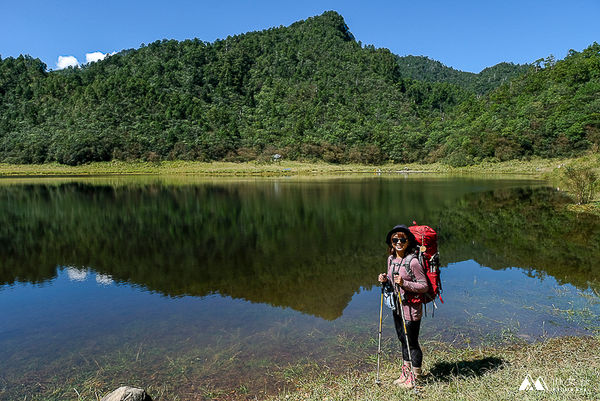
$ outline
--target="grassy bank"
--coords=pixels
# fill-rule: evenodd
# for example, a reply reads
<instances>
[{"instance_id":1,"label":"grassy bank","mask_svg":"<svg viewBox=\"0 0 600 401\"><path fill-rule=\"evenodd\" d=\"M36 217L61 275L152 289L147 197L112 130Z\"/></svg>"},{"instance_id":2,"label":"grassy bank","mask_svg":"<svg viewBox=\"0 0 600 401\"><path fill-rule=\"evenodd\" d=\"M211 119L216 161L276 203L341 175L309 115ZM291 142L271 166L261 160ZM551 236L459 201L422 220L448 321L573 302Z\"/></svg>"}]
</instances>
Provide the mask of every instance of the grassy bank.
<instances>
[{"instance_id":1,"label":"grassy bank","mask_svg":"<svg viewBox=\"0 0 600 401\"><path fill-rule=\"evenodd\" d=\"M398 347L392 347L397 352L392 356L389 351L383 355L380 374L381 386L375 385L376 365L374 355L370 353L367 364L350 364L345 374L324 364L302 362L291 366L274 366L269 380L276 380L279 392L271 388L255 392L245 373L240 373L240 380L247 383L236 388L220 388L206 382L212 373L198 375L187 365L173 359L171 368L157 370L151 377L141 378L134 372L126 374L131 378L124 381L110 379L114 375L119 375L131 365L131 361L118 365L101 366L95 374L80 374L72 371L67 379L25 383L31 390L28 396L11 396L11 392L4 394L0 376L0 399L87 400L98 400L116 388L125 384L144 389L157 401L210 400L230 401L263 399L269 401L334 401L363 400L375 401L406 400L438 401L457 400L473 401L486 400L600 400L600 337L558 337L530 344L522 343L504 346L459 348L437 342L423 343L424 357L423 371L426 375L419 387L419 397L413 391L397 388L391 384L400 374L401 361L397 356ZM534 383L540 377L544 390L518 390L528 374ZM370 351L377 348L371 344Z\"/></svg>"},{"instance_id":2,"label":"grassy bank","mask_svg":"<svg viewBox=\"0 0 600 401\"><path fill-rule=\"evenodd\" d=\"M207 163L201 162L173 161L164 161L156 163L146 162L122 162L118 161L104 162L96 162L78 166L69 166L56 163L43 164L23 165L0 163L0 176L82 176L105 175L123 175L127 174L140 175L196 175L219 176L277 176L300 175L327 175L361 173L395 173L412 172L445 173L524 174L540 176L549 173L558 166L571 161L567 159L538 159L529 161L515 161L496 163L483 163L478 165L456 168L439 163L431 164L388 164L377 166L352 164L344 165L319 162L311 163L306 162L284 161L272 163L244 162L246 163L218 162Z\"/></svg>"},{"instance_id":3,"label":"grassy bank","mask_svg":"<svg viewBox=\"0 0 600 401\"><path fill-rule=\"evenodd\" d=\"M96 162L78 166L69 166L56 163L23 165L0 163L0 178L55 177L114 177L135 175L144 176L162 176L174 179L187 180L191 177L273 177L288 176L317 177L368 174L392 174L423 173L455 175L497 176L506 175L521 175L545 180L553 185L564 190L562 177L563 167L569 165L584 165L600 174L600 156L596 154L589 154L580 158L562 159L547 159L517 160L495 163L487 162L465 167L451 167L442 163L426 164L387 164L378 166L354 164L332 164L321 162L313 162L283 161L275 163L247 162L242 163L226 162L165 161L157 162L124 162L120 161ZM593 202L585 205L568 205L569 210L576 213L592 214L600 216L600 198L597 194Z\"/></svg>"},{"instance_id":4,"label":"grassy bank","mask_svg":"<svg viewBox=\"0 0 600 401\"><path fill-rule=\"evenodd\" d=\"M583 400L600 399L600 337L560 337L532 344L521 344L498 348L479 348L459 349L437 344L435 353L424 347L425 357L423 369L426 377L421 387L418 399L435 401L458 400ZM297 390L274 396L271 401L310 400L416 400L414 391L397 388L390 383L399 376L400 360L384 356L381 374L382 386L375 385L375 367L369 372L350 371L340 377L324 373L317 377L298 379ZM541 377L545 386L544 390L518 390L527 375L536 380Z\"/></svg>"}]
</instances>

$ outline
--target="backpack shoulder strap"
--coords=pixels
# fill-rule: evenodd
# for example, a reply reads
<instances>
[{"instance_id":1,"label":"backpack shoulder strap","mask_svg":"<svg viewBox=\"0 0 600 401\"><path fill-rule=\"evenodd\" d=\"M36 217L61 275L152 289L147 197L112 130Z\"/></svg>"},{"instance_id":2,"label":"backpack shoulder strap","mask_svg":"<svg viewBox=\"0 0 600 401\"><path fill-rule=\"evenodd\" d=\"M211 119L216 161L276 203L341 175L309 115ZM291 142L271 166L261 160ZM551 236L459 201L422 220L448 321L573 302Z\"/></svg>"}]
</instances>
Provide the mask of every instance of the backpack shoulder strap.
<instances>
[{"instance_id":1,"label":"backpack shoulder strap","mask_svg":"<svg viewBox=\"0 0 600 401\"><path fill-rule=\"evenodd\" d=\"M409 254L405 259L402 265L404 267L411 278L412 281L417 282L421 282L424 280L417 280L415 275L410 266L412 260L416 258L419 262L419 266L423 269L424 269L423 265L421 263L418 258L416 254Z\"/></svg>"},{"instance_id":2,"label":"backpack shoulder strap","mask_svg":"<svg viewBox=\"0 0 600 401\"><path fill-rule=\"evenodd\" d=\"M415 276L410 266L411 263L415 256L414 254L409 254L404 260L402 266L404 267L411 278L412 281L417 281Z\"/></svg>"}]
</instances>

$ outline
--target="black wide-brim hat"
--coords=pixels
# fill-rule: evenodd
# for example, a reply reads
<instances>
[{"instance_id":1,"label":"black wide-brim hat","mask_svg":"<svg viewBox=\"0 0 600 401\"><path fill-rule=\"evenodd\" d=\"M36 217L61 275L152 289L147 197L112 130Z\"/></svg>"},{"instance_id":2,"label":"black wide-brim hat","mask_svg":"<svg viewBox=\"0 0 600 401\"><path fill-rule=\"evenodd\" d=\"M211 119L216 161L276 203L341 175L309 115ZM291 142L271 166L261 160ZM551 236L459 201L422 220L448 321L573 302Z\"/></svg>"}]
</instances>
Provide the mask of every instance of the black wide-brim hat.
<instances>
[{"instance_id":1,"label":"black wide-brim hat","mask_svg":"<svg viewBox=\"0 0 600 401\"><path fill-rule=\"evenodd\" d=\"M398 232L402 232L406 235L409 242L409 244L414 244L416 243L416 239L414 235L409 229L407 226L403 225L397 225L391 229L387 234L386 239L386 244L391 247L391 238L393 234Z\"/></svg>"}]
</instances>

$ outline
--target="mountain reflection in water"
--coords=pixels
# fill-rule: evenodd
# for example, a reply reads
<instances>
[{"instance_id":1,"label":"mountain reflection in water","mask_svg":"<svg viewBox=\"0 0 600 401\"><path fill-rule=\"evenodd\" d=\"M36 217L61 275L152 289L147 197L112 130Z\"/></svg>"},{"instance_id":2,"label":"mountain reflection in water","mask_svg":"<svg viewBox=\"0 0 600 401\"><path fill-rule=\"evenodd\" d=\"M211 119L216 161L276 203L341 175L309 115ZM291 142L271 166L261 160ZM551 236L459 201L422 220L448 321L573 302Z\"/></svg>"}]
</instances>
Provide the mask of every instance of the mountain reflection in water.
<instances>
[{"instance_id":1,"label":"mountain reflection in water","mask_svg":"<svg viewBox=\"0 0 600 401\"><path fill-rule=\"evenodd\" d=\"M356 292L374 286L374 279L385 263L384 233L394 224L416 222L430 225L439 230L443 265L471 259L494 269L517 267L528 269L532 276L552 275L559 283L570 283L581 289L599 286L600 274L596 261L600 255L600 225L596 217L575 215L565 211L563 195L549 188L521 182L463 179L364 179L297 182L278 180L171 185L163 183L107 185L86 183L0 185L0 285L21 282L40 283L55 278L57 267L66 269L71 279L84 278L88 269L95 270L98 283L126 282L172 297L218 294L274 306L287 307L329 320L338 319Z\"/></svg>"}]
</instances>

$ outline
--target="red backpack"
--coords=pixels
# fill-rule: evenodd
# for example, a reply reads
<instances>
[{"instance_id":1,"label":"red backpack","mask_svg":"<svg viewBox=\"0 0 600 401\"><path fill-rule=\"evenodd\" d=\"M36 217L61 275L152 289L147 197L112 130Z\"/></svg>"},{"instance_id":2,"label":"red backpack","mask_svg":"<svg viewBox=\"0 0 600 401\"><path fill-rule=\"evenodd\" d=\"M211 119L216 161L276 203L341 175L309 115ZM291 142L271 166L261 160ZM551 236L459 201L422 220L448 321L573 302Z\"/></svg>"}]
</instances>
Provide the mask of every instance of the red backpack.
<instances>
[{"instance_id":1,"label":"red backpack","mask_svg":"<svg viewBox=\"0 0 600 401\"><path fill-rule=\"evenodd\" d=\"M443 304L443 300L441 296L442 290L440 275L439 256L436 231L430 227L425 225L419 225L413 220L413 225L408 228L415 237L419 245L418 254L419 261L424 269L428 280L429 288L428 292L422 294L407 301L411 303L428 303L435 300L436 296ZM409 267L407 271L414 281L414 275Z\"/></svg>"}]
</instances>

